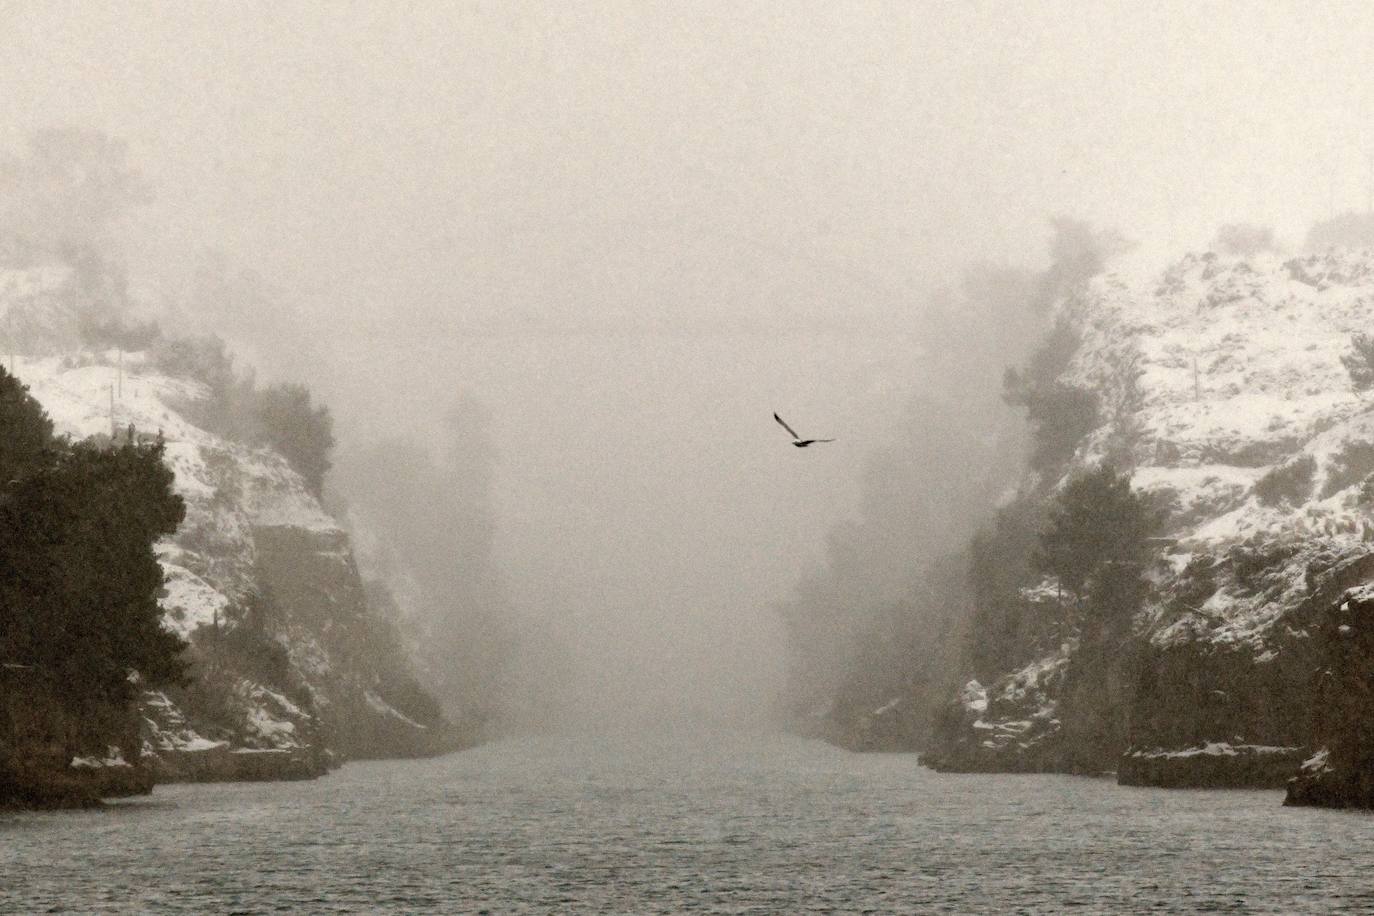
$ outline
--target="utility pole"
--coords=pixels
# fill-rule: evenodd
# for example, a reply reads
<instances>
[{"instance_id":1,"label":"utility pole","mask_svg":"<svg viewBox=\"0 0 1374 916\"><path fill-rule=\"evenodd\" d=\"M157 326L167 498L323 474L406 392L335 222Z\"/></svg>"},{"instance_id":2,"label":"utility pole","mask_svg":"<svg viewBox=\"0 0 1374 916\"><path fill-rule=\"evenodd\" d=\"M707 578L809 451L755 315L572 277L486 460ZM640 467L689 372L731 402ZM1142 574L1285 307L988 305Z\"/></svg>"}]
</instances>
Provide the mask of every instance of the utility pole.
<instances>
[{"instance_id":1,"label":"utility pole","mask_svg":"<svg viewBox=\"0 0 1374 916\"><path fill-rule=\"evenodd\" d=\"M108 385L110 395L109 404L109 413L111 436L113 441L117 436L117 430L114 417L115 393L115 385Z\"/></svg>"},{"instance_id":2,"label":"utility pole","mask_svg":"<svg viewBox=\"0 0 1374 916\"><path fill-rule=\"evenodd\" d=\"M122 402L122 367L123 355L122 344L118 351L117 373L118 395L119 398Z\"/></svg>"}]
</instances>

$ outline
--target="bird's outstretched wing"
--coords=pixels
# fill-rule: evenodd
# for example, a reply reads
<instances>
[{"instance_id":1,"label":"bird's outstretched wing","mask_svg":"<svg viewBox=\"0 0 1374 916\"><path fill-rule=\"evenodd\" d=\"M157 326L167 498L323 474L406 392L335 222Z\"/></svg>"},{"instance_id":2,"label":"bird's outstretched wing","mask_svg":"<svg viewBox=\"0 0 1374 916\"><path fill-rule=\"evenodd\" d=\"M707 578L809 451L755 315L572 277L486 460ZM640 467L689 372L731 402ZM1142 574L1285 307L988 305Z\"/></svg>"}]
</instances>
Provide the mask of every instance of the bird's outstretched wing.
<instances>
[{"instance_id":1,"label":"bird's outstretched wing","mask_svg":"<svg viewBox=\"0 0 1374 916\"><path fill-rule=\"evenodd\" d=\"M781 425L793 438L795 440L799 440L801 437L774 411L773 417L777 423Z\"/></svg>"}]
</instances>

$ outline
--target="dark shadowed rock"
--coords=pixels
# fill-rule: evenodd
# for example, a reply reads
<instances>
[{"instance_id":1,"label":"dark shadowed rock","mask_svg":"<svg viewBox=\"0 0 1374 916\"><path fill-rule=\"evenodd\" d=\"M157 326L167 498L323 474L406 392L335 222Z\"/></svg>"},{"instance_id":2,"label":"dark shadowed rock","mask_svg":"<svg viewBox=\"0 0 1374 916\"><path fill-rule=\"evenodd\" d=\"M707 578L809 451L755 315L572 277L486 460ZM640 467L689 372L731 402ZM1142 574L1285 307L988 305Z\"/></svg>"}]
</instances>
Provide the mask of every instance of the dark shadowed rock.
<instances>
[{"instance_id":1,"label":"dark shadowed rock","mask_svg":"<svg viewBox=\"0 0 1374 916\"><path fill-rule=\"evenodd\" d=\"M1351 589L1331 603L1314 629L1313 638L1321 664L1316 670L1313 709L1315 754L1308 758L1289 782L1285 804L1344 808L1349 807L1374 808L1374 585L1367 584Z\"/></svg>"},{"instance_id":2,"label":"dark shadowed rock","mask_svg":"<svg viewBox=\"0 0 1374 916\"><path fill-rule=\"evenodd\" d=\"M1118 782L1123 785L1169 788L1282 788L1305 755L1304 748L1235 744L1216 742L1195 747L1179 749L1133 748L1123 755L1118 766Z\"/></svg>"},{"instance_id":3,"label":"dark shadowed rock","mask_svg":"<svg viewBox=\"0 0 1374 916\"><path fill-rule=\"evenodd\" d=\"M71 808L96 806L102 798L147 794L153 789L154 772L140 754L136 716L131 705L104 704L75 709L65 702L60 686L39 669L14 665L0 665L0 808Z\"/></svg>"}]
</instances>

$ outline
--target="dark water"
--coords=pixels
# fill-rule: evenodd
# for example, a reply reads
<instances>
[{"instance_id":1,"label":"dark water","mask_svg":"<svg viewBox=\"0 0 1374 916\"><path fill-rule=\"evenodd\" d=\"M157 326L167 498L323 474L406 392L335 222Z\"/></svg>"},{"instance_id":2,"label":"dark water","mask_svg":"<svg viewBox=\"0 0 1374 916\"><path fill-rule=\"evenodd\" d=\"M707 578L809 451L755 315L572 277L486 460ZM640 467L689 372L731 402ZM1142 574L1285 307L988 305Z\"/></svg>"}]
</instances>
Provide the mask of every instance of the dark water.
<instances>
[{"instance_id":1,"label":"dark water","mask_svg":"<svg viewBox=\"0 0 1374 916\"><path fill-rule=\"evenodd\" d=\"M1111 781L1039 776L943 776L919 769L909 755L856 756L799 739L710 738L695 746L681 738L665 743L618 738L514 740L435 760L359 763L314 783L159 787L154 796L99 811L0 816L0 912L549 912L677 913L1187 911L1254 913L1374 911L1374 816L1282 807L1277 792L1170 792L1116 787Z\"/></svg>"}]
</instances>

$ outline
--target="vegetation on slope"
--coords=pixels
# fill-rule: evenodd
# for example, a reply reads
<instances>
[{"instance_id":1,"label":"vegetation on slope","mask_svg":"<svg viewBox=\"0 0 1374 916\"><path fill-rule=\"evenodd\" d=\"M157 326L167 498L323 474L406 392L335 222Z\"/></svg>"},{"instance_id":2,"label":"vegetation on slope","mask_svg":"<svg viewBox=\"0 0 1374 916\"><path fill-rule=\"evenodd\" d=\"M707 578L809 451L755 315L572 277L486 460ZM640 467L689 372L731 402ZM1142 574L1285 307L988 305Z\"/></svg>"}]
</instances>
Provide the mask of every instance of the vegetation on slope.
<instances>
[{"instance_id":1,"label":"vegetation on slope","mask_svg":"<svg viewBox=\"0 0 1374 916\"><path fill-rule=\"evenodd\" d=\"M911 400L893 446L871 460L858 523L833 530L826 566L806 578L779 610L787 628L791 672L786 694L793 727L815 732L849 746L911 749L925 744L933 711L953 690L964 665L964 646L969 627L998 634L978 641L988 652L979 663L993 669L1020 649L1023 627L1040 625L1015 610L1016 590L1024 581L1037 520L1018 502L998 512L994 504L1020 476L1025 433L1010 407L1024 407L1033 418L1032 461L1047 481L1068 462L1081 438L1097 424L1098 407L1091 393L1056 382L1078 341L1066 325L1050 326L1052 304L1076 291L1124 246L1120 238L1073 220L1054 221L1050 266L1042 272L986 267L969 272L960 291L940 297L922 309L922 394ZM1010 363L1026 366L1003 377L999 369ZM1041 338L1049 342L1037 352L1030 348Z\"/></svg>"},{"instance_id":2,"label":"vegetation on slope","mask_svg":"<svg viewBox=\"0 0 1374 916\"><path fill-rule=\"evenodd\" d=\"M65 764L80 753L104 758L110 746L118 746L129 762L137 762L140 747L129 721L140 688L175 683L184 676L183 641L164 627L158 598L164 579L152 545L175 530L184 515L183 501L171 491L172 473L162 463L162 443L71 442L51 436L52 423L18 380L0 367L0 440L8 443L0 458L0 582L0 663L6 667L6 702L0 710L0 802L62 802L81 785L69 785ZM46 760L49 768L35 767L34 760Z\"/></svg>"}]
</instances>

